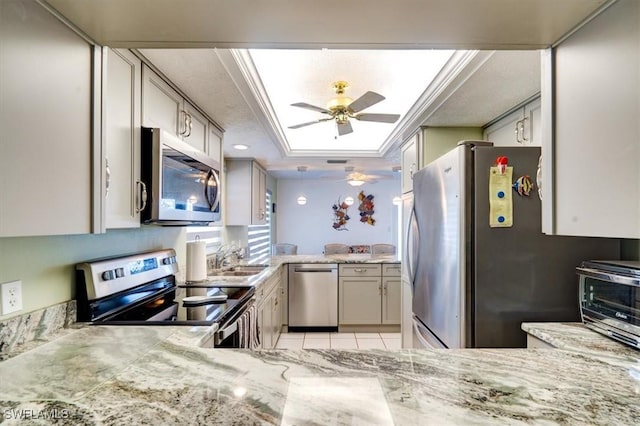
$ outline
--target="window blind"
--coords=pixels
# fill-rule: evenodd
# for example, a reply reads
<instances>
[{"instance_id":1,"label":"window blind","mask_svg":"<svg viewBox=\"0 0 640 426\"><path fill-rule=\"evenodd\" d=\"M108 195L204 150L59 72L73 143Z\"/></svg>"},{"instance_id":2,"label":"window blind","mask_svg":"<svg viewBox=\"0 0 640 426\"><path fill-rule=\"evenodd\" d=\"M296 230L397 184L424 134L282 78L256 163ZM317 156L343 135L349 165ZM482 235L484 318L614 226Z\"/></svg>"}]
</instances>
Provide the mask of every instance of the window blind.
<instances>
[{"instance_id":1,"label":"window blind","mask_svg":"<svg viewBox=\"0 0 640 426\"><path fill-rule=\"evenodd\" d=\"M266 214L266 224L249 226L248 231L249 263L254 264L268 263L271 253L271 228L272 212L271 208L272 196L271 191L266 191L266 204L265 208Z\"/></svg>"}]
</instances>

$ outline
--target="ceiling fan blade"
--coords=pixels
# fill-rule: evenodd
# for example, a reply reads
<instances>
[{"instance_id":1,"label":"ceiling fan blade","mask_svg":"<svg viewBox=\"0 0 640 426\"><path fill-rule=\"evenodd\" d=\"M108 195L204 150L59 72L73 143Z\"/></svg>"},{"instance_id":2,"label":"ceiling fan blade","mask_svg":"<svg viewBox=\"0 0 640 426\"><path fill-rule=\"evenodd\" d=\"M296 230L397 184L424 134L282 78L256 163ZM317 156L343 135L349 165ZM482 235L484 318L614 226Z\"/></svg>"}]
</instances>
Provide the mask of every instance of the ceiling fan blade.
<instances>
[{"instance_id":1,"label":"ceiling fan blade","mask_svg":"<svg viewBox=\"0 0 640 426\"><path fill-rule=\"evenodd\" d=\"M348 107L351 112L356 113L377 103L385 99L385 97L377 93L369 91L351 103Z\"/></svg>"},{"instance_id":2,"label":"ceiling fan blade","mask_svg":"<svg viewBox=\"0 0 640 426\"><path fill-rule=\"evenodd\" d=\"M308 109L326 114L332 115L332 112L324 108L301 102L297 103L294 103L290 105L302 108Z\"/></svg>"},{"instance_id":3,"label":"ceiling fan blade","mask_svg":"<svg viewBox=\"0 0 640 426\"><path fill-rule=\"evenodd\" d=\"M349 121L347 121L343 124L339 123L337 123L337 127L339 136L342 136L353 132L352 126L351 125Z\"/></svg>"},{"instance_id":4,"label":"ceiling fan blade","mask_svg":"<svg viewBox=\"0 0 640 426\"><path fill-rule=\"evenodd\" d=\"M375 122L392 123L396 122L400 116L399 114L387 114L367 113L363 113L354 116L357 120Z\"/></svg>"},{"instance_id":5,"label":"ceiling fan blade","mask_svg":"<svg viewBox=\"0 0 640 426\"><path fill-rule=\"evenodd\" d=\"M326 121L332 120L334 118L324 118L326 119L321 119L309 122L302 123L287 127L290 129L296 129L310 125Z\"/></svg>"}]
</instances>

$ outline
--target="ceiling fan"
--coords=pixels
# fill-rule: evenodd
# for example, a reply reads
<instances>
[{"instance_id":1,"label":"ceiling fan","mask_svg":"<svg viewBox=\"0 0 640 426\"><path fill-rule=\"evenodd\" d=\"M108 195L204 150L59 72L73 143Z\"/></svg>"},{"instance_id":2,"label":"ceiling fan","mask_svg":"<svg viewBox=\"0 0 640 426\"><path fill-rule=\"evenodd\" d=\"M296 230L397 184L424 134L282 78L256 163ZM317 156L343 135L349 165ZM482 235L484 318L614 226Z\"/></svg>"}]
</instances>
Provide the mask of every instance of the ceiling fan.
<instances>
[{"instance_id":1,"label":"ceiling fan","mask_svg":"<svg viewBox=\"0 0 640 426\"><path fill-rule=\"evenodd\" d=\"M354 167L345 167L345 172L348 174L343 178L338 181L346 181L349 185L354 186L360 186L366 183L370 183L375 184L381 179L388 179L388 176L380 175L367 174L359 171L354 171Z\"/></svg>"},{"instance_id":2,"label":"ceiling fan","mask_svg":"<svg viewBox=\"0 0 640 426\"><path fill-rule=\"evenodd\" d=\"M361 113L359 112L385 99L385 97L375 92L369 91L354 101L350 98L344 95L344 91L348 87L348 83L344 81L335 81L333 87L337 96L329 101L326 108L316 106L302 102L291 104L293 106L308 109L332 116L331 117L289 126L291 130L326 121L335 120L337 125L338 135L341 136L354 132L349 119L353 118L360 121L364 121L388 123L394 123L401 116L397 114Z\"/></svg>"}]
</instances>

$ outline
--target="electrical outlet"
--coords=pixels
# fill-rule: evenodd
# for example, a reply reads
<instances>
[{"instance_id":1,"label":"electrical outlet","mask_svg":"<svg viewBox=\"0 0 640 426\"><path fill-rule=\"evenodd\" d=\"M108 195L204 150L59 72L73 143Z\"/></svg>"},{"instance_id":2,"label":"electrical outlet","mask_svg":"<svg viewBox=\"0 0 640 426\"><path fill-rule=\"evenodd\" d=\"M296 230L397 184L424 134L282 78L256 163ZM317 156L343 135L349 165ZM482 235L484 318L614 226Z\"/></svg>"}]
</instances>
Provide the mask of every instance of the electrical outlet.
<instances>
[{"instance_id":1,"label":"electrical outlet","mask_svg":"<svg viewBox=\"0 0 640 426\"><path fill-rule=\"evenodd\" d=\"M22 302L22 284L20 280L9 282L1 284L2 308L2 314L5 315L14 312L22 310L23 307Z\"/></svg>"}]
</instances>

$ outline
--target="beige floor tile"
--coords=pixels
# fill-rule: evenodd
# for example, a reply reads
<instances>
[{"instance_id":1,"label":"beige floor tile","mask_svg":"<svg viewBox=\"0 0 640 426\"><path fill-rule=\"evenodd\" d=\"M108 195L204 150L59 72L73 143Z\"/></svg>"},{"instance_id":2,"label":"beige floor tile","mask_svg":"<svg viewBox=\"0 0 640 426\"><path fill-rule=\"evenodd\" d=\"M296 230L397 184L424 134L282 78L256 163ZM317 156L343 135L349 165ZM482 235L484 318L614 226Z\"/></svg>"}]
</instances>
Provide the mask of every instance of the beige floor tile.
<instances>
[{"instance_id":1,"label":"beige floor tile","mask_svg":"<svg viewBox=\"0 0 640 426\"><path fill-rule=\"evenodd\" d=\"M330 340L329 338L319 339L307 339L305 338L303 345L303 349L330 349Z\"/></svg>"},{"instance_id":2,"label":"beige floor tile","mask_svg":"<svg viewBox=\"0 0 640 426\"><path fill-rule=\"evenodd\" d=\"M355 338L347 339L349 338L342 338L338 339L331 339L331 349L358 349L358 346Z\"/></svg>"},{"instance_id":3,"label":"beige floor tile","mask_svg":"<svg viewBox=\"0 0 640 426\"><path fill-rule=\"evenodd\" d=\"M324 332L308 332L306 333L305 334L305 339L329 339L330 337L330 333Z\"/></svg>"},{"instance_id":4,"label":"beige floor tile","mask_svg":"<svg viewBox=\"0 0 640 426\"><path fill-rule=\"evenodd\" d=\"M305 334L306 333L283 333L280 335L280 339L295 340L304 340Z\"/></svg>"},{"instance_id":5,"label":"beige floor tile","mask_svg":"<svg viewBox=\"0 0 640 426\"><path fill-rule=\"evenodd\" d=\"M386 348L381 338L375 339L368 338L364 339L357 339L358 348L361 349L386 349Z\"/></svg>"},{"instance_id":6,"label":"beige floor tile","mask_svg":"<svg viewBox=\"0 0 640 426\"><path fill-rule=\"evenodd\" d=\"M397 333L380 333L380 336L384 339L399 339L401 338L401 334L399 332Z\"/></svg>"},{"instance_id":7,"label":"beige floor tile","mask_svg":"<svg viewBox=\"0 0 640 426\"><path fill-rule=\"evenodd\" d=\"M355 335L357 339L380 339L380 334L378 333L357 333L356 331Z\"/></svg>"},{"instance_id":8,"label":"beige floor tile","mask_svg":"<svg viewBox=\"0 0 640 426\"><path fill-rule=\"evenodd\" d=\"M280 338L277 343L276 348L277 349L302 349L304 340L302 339L284 339Z\"/></svg>"},{"instance_id":9,"label":"beige floor tile","mask_svg":"<svg viewBox=\"0 0 640 426\"><path fill-rule=\"evenodd\" d=\"M340 339L355 339L355 333L351 332L345 332L341 333L331 333L330 336L331 340Z\"/></svg>"},{"instance_id":10,"label":"beige floor tile","mask_svg":"<svg viewBox=\"0 0 640 426\"><path fill-rule=\"evenodd\" d=\"M397 349L401 349L401 339L399 338L391 338L393 339L386 338L382 338L383 342L387 349L393 350Z\"/></svg>"}]
</instances>

